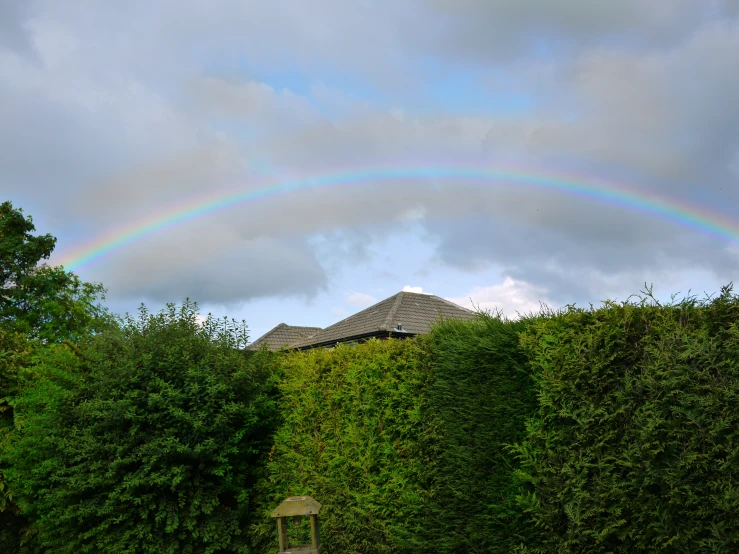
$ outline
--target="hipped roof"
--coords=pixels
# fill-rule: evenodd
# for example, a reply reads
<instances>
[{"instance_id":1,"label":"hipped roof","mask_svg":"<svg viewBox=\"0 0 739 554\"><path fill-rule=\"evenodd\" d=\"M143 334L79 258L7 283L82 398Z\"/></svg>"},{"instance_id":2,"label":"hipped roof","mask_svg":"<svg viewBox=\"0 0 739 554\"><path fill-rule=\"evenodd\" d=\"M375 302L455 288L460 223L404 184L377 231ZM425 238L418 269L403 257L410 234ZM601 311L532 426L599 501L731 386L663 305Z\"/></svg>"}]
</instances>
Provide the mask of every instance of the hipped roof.
<instances>
[{"instance_id":1,"label":"hipped roof","mask_svg":"<svg viewBox=\"0 0 739 554\"><path fill-rule=\"evenodd\" d=\"M476 313L449 301L433 295L403 291L330 326L303 340L292 345L295 348L305 348L330 344L350 339L374 334L391 333L414 335L428 332L431 326L441 318L458 319L472 319Z\"/></svg>"}]
</instances>

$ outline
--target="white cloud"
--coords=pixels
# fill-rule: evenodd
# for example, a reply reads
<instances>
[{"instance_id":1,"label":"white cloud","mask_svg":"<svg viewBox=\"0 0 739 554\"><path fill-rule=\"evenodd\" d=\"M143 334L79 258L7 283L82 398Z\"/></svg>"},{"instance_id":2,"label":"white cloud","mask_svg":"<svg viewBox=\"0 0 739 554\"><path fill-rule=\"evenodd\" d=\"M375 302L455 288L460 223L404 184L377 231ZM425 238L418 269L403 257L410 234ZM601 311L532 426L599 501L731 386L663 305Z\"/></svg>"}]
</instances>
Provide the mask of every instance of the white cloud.
<instances>
[{"instance_id":1,"label":"white cloud","mask_svg":"<svg viewBox=\"0 0 739 554\"><path fill-rule=\"evenodd\" d=\"M332 309L331 307L331 312L336 316L342 318L346 317L349 314L343 308L337 307L333 307Z\"/></svg>"},{"instance_id":2,"label":"white cloud","mask_svg":"<svg viewBox=\"0 0 739 554\"><path fill-rule=\"evenodd\" d=\"M364 293L358 292L354 292L347 297L347 301L353 306L364 307L369 306L377 302L375 298L370 295Z\"/></svg>"},{"instance_id":3,"label":"white cloud","mask_svg":"<svg viewBox=\"0 0 739 554\"><path fill-rule=\"evenodd\" d=\"M423 294L430 294L428 293L424 293L422 287L417 287L406 285L403 289L404 292L409 292Z\"/></svg>"},{"instance_id":4,"label":"white cloud","mask_svg":"<svg viewBox=\"0 0 739 554\"><path fill-rule=\"evenodd\" d=\"M469 307L471 302L474 307L493 312L500 310L507 318L516 319L519 315L523 315L533 312L538 312L540 308L540 302L547 304L546 293L545 289L520 280L516 280L507 276L502 284L476 287L463 297L447 299L465 307Z\"/></svg>"}]
</instances>

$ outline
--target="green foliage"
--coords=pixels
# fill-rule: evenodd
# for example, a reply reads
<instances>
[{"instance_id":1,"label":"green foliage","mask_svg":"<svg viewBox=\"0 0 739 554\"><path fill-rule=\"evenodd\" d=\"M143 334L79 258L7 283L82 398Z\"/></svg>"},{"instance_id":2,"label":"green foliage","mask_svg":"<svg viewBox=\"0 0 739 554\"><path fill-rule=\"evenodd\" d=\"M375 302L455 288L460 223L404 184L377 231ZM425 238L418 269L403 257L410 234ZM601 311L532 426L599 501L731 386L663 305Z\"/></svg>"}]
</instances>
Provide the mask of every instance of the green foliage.
<instances>
[{"instance_id":1,"label":"green foliage","mask_svg":"<svg viewBox=\"0 0 739 554\"><path fill-rule=\"evenodd\" d=\"M14 209L10 202L5 202L0 205L0 324L4 329L20 332L31 338L38 338L46 342L69 340L77 341L92 330L98 330L110 321L107 312L98 302L104 297L105 290L102 285L82 282L77 276L59 267L52 267L40 262L49 258L57 240L50 235L34 236L35 227L30 216L25 217L20 209Z\"/></svg>"},{"instance_id":2,"label":"green foliage","mask_svg":"<svg viewBox=\"0 0 739 554\"><path fill-rule=\"evenodd\" d=\"M512 477L516 460L507 447L521 440L525 431L525 422L537 409L534 383L527 371L527 361L518 346L520 333L530 324L529 320L513 322L488 314L469 322L447 321L436 327L430 335L431 357L434 363L433 384L427 388L429 411L427 418L433 429L433 463L429 468L433 483L431 509L424 515L427 543L425 551L444 553L510 553L528 531L516 503L520 485Z\"/></svg>"},{"instance_id":3,"label":"green foliage","mask_svg":"<svg viewBox=\"0 0 739 554\"><path fill-rule=\"evenodd\" d=\"M18 391L20 380L24 371L30 364L30 359L32 350L31 346L24 336L18 333L8 332L0 327L0 452L2 452L10 438L13 428L13 417L12 402ZM26 525L26 521L13 503L13 493L6 481L4 473L5 468L0 462L0 552L7 553L17 552L20 546L20 537L23 529Z\"/></svg>"},{"instance_id":4,"label":"green foliage","mask_svg":"<svg viewBox=\"0 0 739 554\"><path fill-rule=\"evenodd\" d=\"M21 375L25 368L29 366L32 346L22 334L6 330L0 327L0 427L5 431L12 426L12 400L18 391ZM3 432L0 440L4 440L6 432ZM0 500L0 512L3 507L2 500Z\"/></svg>"},{"instance_id":5,"label":"green foliage","mask_svg":"<svg viewBox=\"0 0 739 554\"><path fill-rule=\"evenodd\" d=\"M138 321L128 317L119 328L111 327L80 348L71 343L47 347L37 360L36 378L15 399L15 431L2 457L19 506L32 523L32 531L25 540L26 552L65 553L92 552L127 553L171 553L248 552L243 532L250 510L250 491L276 421L272 354L264 352L249 356L244 350L247 330L234 322L209 320L201 327L196 321L196 306L187 302L178 309L174 305L154 316L142 309Z\"/></svg>"},{"instance_id":6,"label":"green foliage","mask_svg":"<svg viewBox=\"0 0 739 554\"><path fill-rule=\"evenodd\" d=\"M112 323L110 315L99 303L105 292L101 285L82 282L77 276L57 267L51 267L41 262L50 257L57 240L50 235L33 236L35 229L31 217L25 217L20 209L14 209L10 202L2 202L0 209L0 453L6 445L13 427L13 400L24 372L33 371L32 352L42 345L67 341L79 342L86 336L97 331ZM4 467L0 462L0 552L15 552L19 548L17 543L26 522L12 502L13 494L4 476Z\"/></svg>"},{"instance_id":7,"label":"green foliage","mask_svg":"<svg viewBox=\"0 0 739 554\"><path fill-rule=\"evenodd\" d=\"M283 360L282 403L283 424L277 434L266 476L260 484L263 520L253 527L259 552L273 552L275 543L274 522L267 515L288 495L310 494L325 505L321 531L328 553L423 552L510 552L527 532L515 499L521 490L512 473L516 458L505 448L523 438L526 420L536 408L534 383L526 371L527 361L518 346L519 336L529 321L511 322L488 316L469 322L446 321L435 328L429 337L400 341L370 341L359 346L285 354Z\"/></svg>"},{"instance_id":8,"label":"green foliage","mask_svg":"<svg viewBox=\"0 0 739 554\"><path fill-rule=\"evenodd\" d=\"M276 435L266 474L260 484L261 517L252 528L257 552L272 554L276 549L275 522L268 515L286 496L309 494L324 505L321 515L321 533L327 554L420 552L413 540L426 516L423 512L427 460L423 449L425 389L429 374L425 344L420 339L380 341L374 340L355 346L341 345L332 350L321 349L285 354L283 358L283 379L280 385L283 423Z\"/></svg>"},{"instance_id":9,"label":"green foliage","mask_svg":"<svg viewBox=\"0 0 739 554\"><path fill-rule=\"evenodd\" d=\"M529 484L520 498L522 508L534 518L539 540L530 551L565 553L652 552L735 552L739 550L739 332L739 300L727 286L716 300L700 302L690 298L661 307L650 295L638 302L608 303L600 310L571 310L534 323L521 342L539 378L539 413L528 424L526 438L517 449L522 465L520 477Z\"/></svg>"}]
</instances>

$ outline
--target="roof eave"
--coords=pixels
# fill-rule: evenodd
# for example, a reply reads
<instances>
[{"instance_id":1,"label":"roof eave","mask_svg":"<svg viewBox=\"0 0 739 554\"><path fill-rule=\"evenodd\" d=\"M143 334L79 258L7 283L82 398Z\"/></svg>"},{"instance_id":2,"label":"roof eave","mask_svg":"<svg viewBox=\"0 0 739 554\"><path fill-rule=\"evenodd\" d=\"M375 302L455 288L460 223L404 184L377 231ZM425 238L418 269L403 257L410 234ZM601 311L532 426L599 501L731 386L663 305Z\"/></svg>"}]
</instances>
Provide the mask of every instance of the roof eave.
<instances>
[{"instance_id":1,"label":"roof eave","mask_svg":"<svg viewBox=\"0 0 739 554\"><path fill-rule=\"evenodd\" d=\"M406 331L402 332L379 329L377 330L342 338L323 341L316 343L292 347L298 350L305 350L330 346L338 344L373 338L384 337L410 338L418 334Z\"/></svg>"}]
</instances>

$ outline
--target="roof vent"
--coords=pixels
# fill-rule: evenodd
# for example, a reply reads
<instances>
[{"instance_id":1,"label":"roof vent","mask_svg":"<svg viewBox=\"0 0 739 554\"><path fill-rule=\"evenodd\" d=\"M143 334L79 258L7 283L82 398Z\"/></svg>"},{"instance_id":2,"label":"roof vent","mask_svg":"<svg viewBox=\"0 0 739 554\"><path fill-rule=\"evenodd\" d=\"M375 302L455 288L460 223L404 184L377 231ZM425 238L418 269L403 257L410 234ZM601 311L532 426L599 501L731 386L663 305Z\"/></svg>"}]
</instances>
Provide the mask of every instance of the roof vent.
<instances>
[{"instance_id":1,"label":"roof vent","mask_svg":"<svg viewBox=\"0 0 739 554\"><path fill-rule=\"evenodd\" d=\"M397 332L406 332L402 327L402 326L399 322L396 326L396 327L394 330Z\"/></svg>"}]
</instances>

